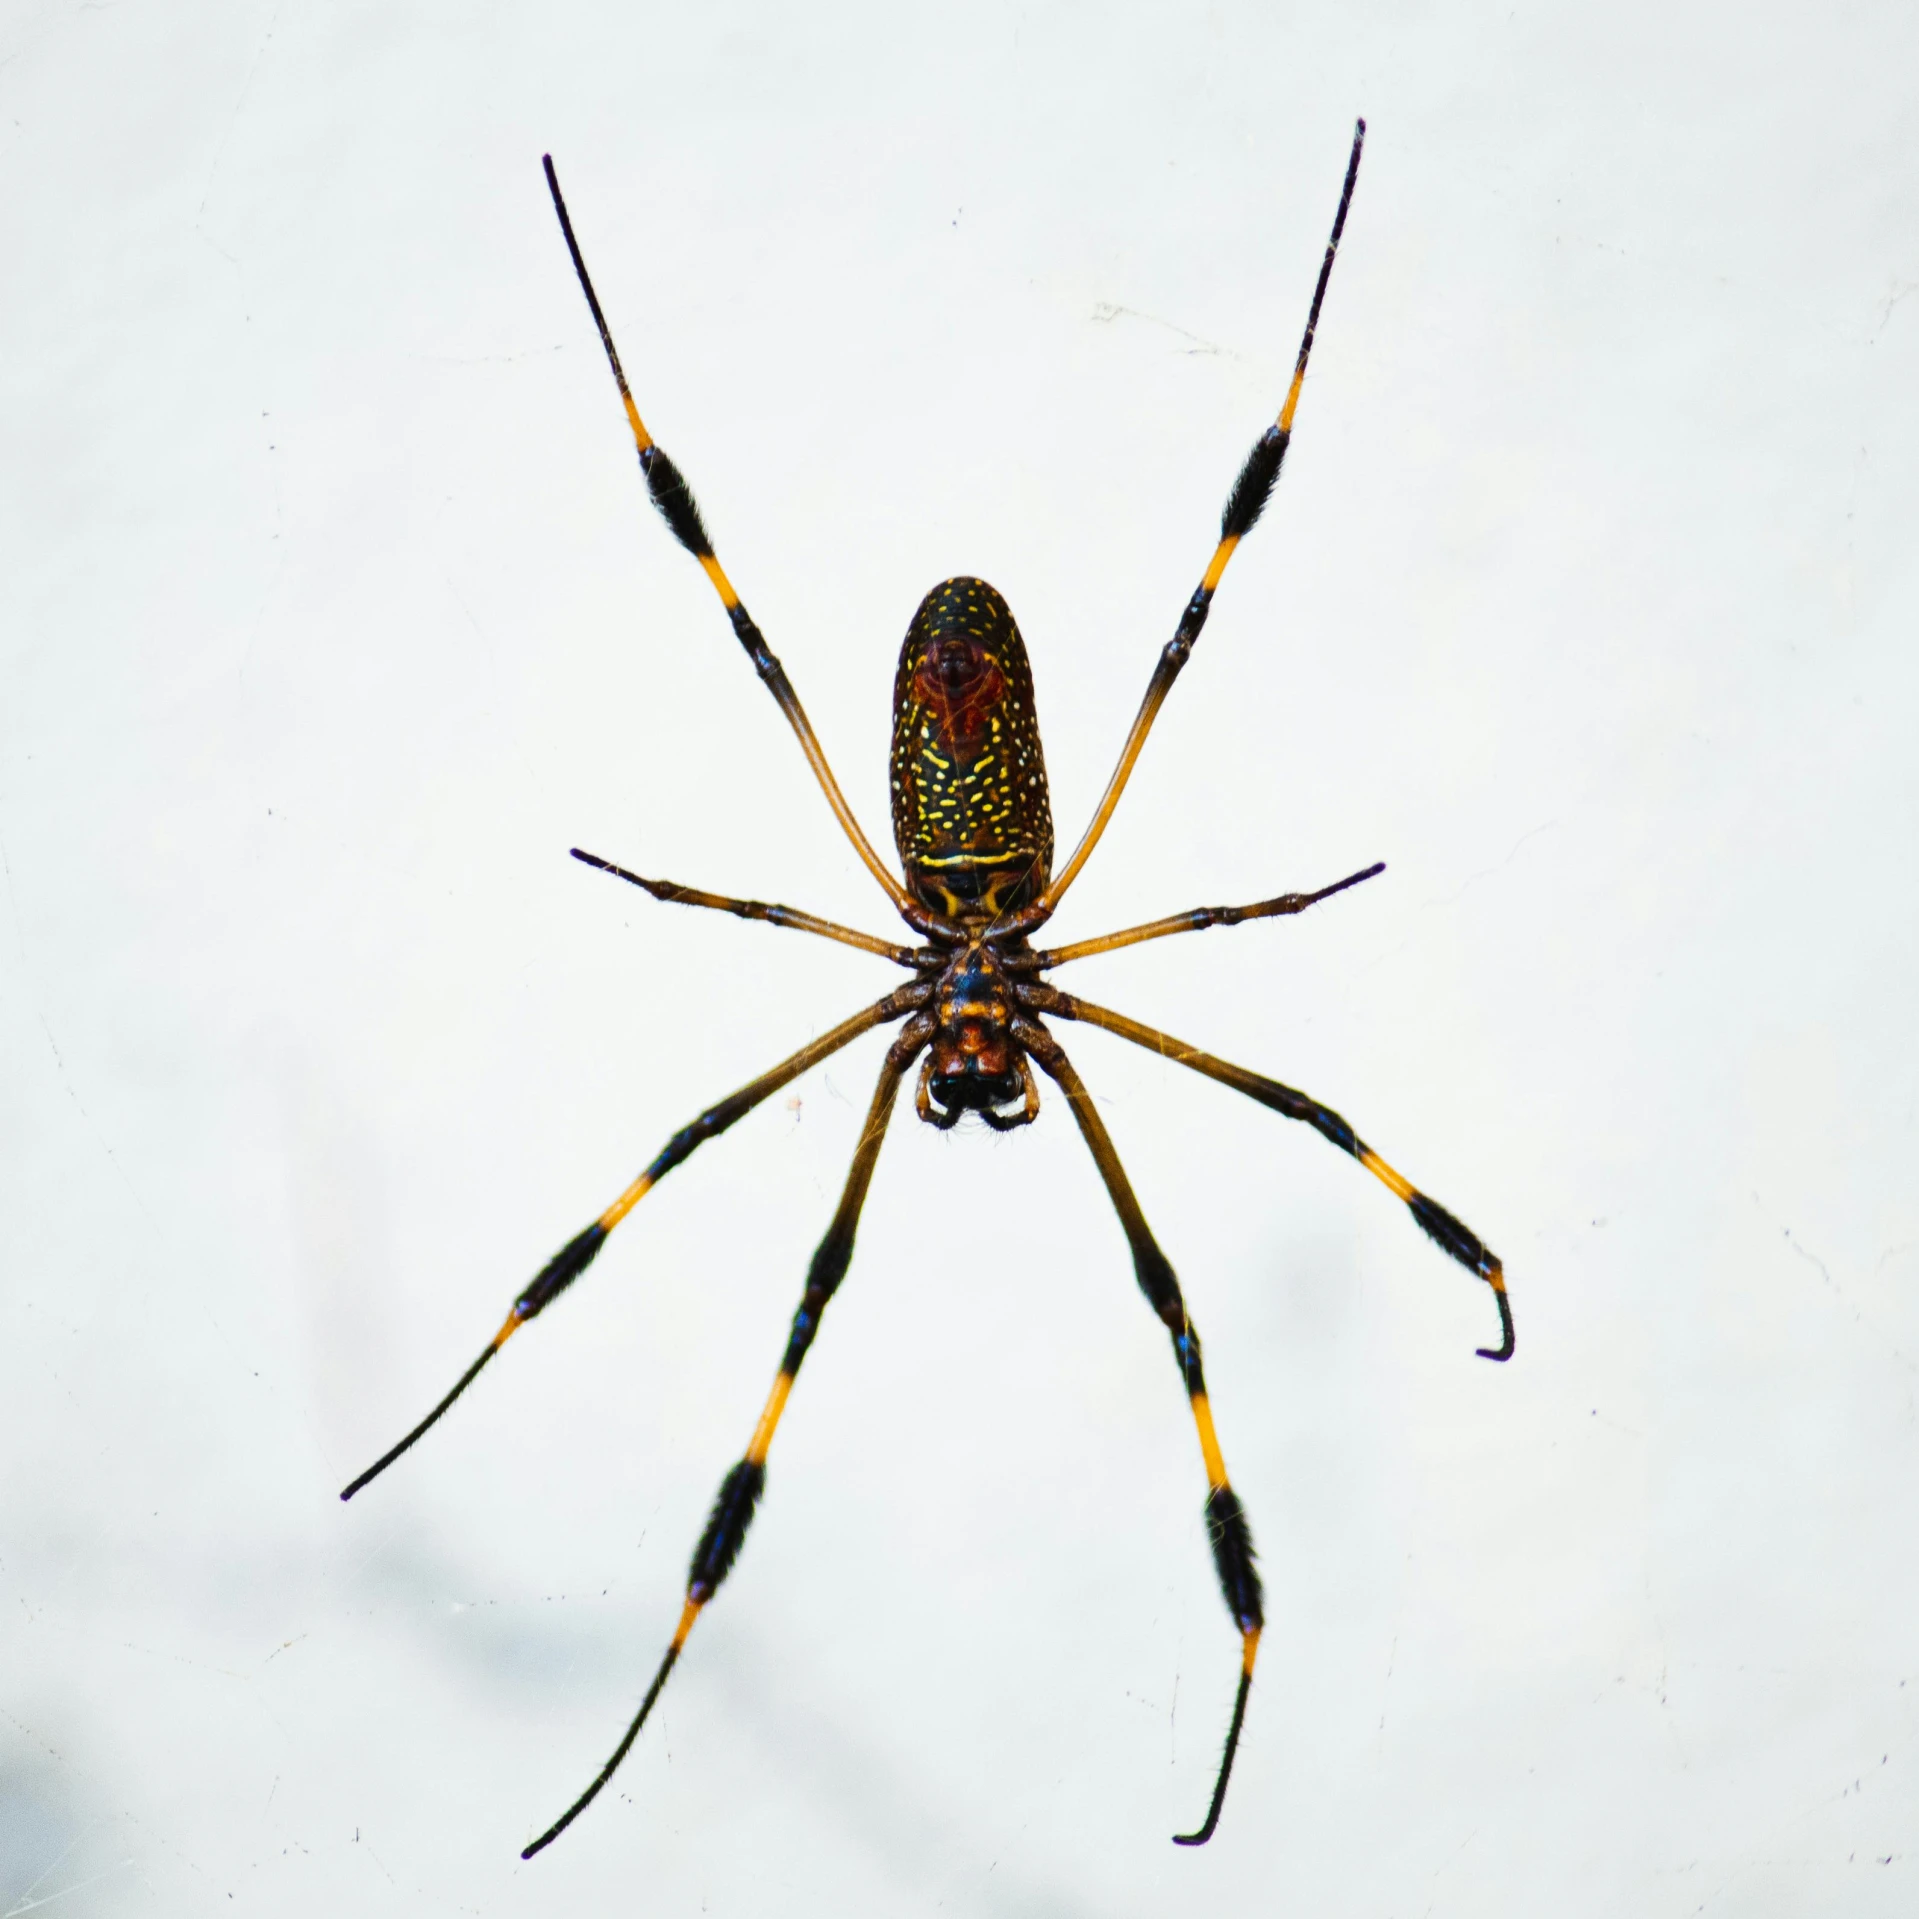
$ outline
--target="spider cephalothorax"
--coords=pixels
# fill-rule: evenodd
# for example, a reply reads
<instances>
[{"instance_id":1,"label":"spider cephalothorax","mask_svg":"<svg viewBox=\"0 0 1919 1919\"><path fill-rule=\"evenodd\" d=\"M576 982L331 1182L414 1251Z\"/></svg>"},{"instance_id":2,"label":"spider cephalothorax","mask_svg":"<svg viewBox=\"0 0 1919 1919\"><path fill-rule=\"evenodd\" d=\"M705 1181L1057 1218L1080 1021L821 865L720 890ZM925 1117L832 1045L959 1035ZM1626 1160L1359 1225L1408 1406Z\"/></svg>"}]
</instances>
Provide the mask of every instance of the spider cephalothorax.
<instances>
[{"instance_id":1,"label":"spider cephalothorax","mask_svg":"<svg viewBox=\"0 0 1919 1919\"><path fill-rule=\"evenodd\" d=\"M994 1130L1007 1130L1032 1121L1039 1111L1039 1091L1016 1027L1019 1015L1014 974L1007 962L1030 971L1034 959L1021 937L1013 954L1003 954L998 939L976 934L953 951L938 973L928 1010L935 1022L918 1085L915 1108L922 1119L944 1130L953 1127L967 1110L975 1111ZM1019 1102L1011 1113L1002 1110Z\"/></svg>"},{"instance_id":2,"label":"spider cephalothorax","mask_svg":"<svg viewBox=\"0 0 1919 1919\"><path fill-rule=\"evenodd\" d=\"M639 1734L697 1619L734 1564L764 1487L766 1457L800 1367L844 1274L884 1134L905 1077L923 1057L915 1101L921 1119L949 1130L970 1110L999 1131L1031 1123L1039 1111L1035 1064L1056 1084L1091 1153L1127 1241L1139 1287L1167 1333L1196 1428L1207 1484L1204 1519L1221 1588L1243 1647L1229 1731L1204 1823L1178 1843L1203 1844L1218 1822L1248 1697L1264 1616L1249 1524L1228 1478L1203 1375L1200 1344L1172 1264L1155 1240L1095 1103L1046 1019L1092 1024L1215 1080L1316 1131L1383 1181L1441 1248L1490 1285L1497 1299L1502 1340L1483 1357L1509 1359L1514 1335L1500 1261L1475 1235L1374 1153L1338 1114L1304 1094L1054 987L1041 976L1070 961L1174 934L1296 913L1383 870L1378 864L1311 893L1287 893L1243 907L1194 909L1052 950L1034 950L1029 937L1047 921L1100 840L1163 702L1189 658L1230 555L1259 519L1284 459L1321 305L1360 163L1361 121L1288 393L1276 420L1255 443L1227 500L1213 557L1160 657L1105 793L1065 867L1053 873L1053 829L1026 647L1004 599L982 580L961 576L942 582L921 601L902 646L895 685L890 797L903 880L886 868L852 814L793 689L718 561L686 482L640 421L548 160L545 165L556 212L617 381L653 503L714 584L747 656L786 716L856 854L924 944L912 948L796 910L645 878L575 848L575 856L666 899L819 935L890 961L915 976L684 1125L622 1194L553 1257L516 1299L501 1329L431 1415L344 1490L347 1499L387 1467L443 1415L511 1335L578 1280L613 1230L667 1173L782 1087L863 1034L897 1022L836 1214L814 1253L777 1375L745 1454L726 1476L692 1560L680 1622L627 1733L584 1795L521 1856L541 1851L596 1797Z\"/></svg>"}]
</instances>

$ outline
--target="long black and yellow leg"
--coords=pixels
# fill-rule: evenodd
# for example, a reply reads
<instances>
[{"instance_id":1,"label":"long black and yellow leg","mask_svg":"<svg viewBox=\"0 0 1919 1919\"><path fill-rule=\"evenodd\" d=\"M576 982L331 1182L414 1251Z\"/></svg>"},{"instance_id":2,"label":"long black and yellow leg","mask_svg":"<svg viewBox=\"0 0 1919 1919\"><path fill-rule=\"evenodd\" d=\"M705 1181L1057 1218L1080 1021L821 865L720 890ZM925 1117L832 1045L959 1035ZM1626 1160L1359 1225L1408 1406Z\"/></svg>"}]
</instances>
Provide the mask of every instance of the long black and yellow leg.
<instances>
[{"instance_id":1,"label":"long black and yellow leg","mask_svg":"<svg viewBox=\"0 0 1919 1919\"><path fill-rule=\"evenodd\" d=\"M576 860L641 888L660 901L728 912L743 919L762 921L781 928L814 934L888 959L909 969L921 964L921 956L912 949L784 905L718 895L663 880L648 879L596 855L574 848L570 853Z\"/></svg>"},{"instance_id":2,"label":"long black and yellow leg","mask_svg":"<svg viewBox=\"0 0 1919 1919\"><path fill-rule=\"evenodd\" d=\"M1234 550L1259 520L1279 475L1286 452L1321 309L1355 185L1366 127L1362 119L1357 125L1333 229L1325 253L1290 385L1276 420L1249 452L1224 508L1217 548L1180 620L1174 637L1164 648L1119 759L1092 820L1069 861L1051 881L1037 906L1051 911L1080 872L1107 827L1159 711L1187 660L1208 616L1210 604Z\"/></svg>"},{"instance_id":3,"label":"long black and yellow leg","mask_svg":"<svg viewBox=\"0 0 1919 1919\"><path fill-rule=\"evenodd\" d=\"M543 1311L587 1269L611 1232L655 1185L706 1141L718 1135L783 1086L872 1028L917 1012L931 989L917 983L900 989L847 1020L702 1113L675 1134L646 1168L598 1218L566 1244L519 1294L497 1334L437 1406L416 1427L345 1487L340 1496L346 1501L402 1456L442 1417L519 1327Z\"/></svg>"},{"instance_id":4,"label":"long black and yellow leg","mask_svg":"<svg viewBox=\"0 0 1919 1919\"><path fill-rule=\"evenodd\" d=\"M590 1786L557 1821L521 1853L527 1860L551 1844L593 1801L623 1761L646 1722L704 1606L710 1602L736 1560L764 1488L766 1458L798 1372L817 1333L821 1317L848 1268L859 1219L901 1080L934 1028L929 1017L913 1019L889 1050L838 1207L826 1234L813 1255L804 1292L776 1378L745 1453L725 1477L691 1562L683 1610L666 1652L627 1731Z\"/></svg>"},{"instance_id":5,"label":"long black and yellow leg","mask_svg":"<svg viewBox=\"0 0 1919 1919\"><path fill-rule=\"evenodd\" d=\"M1382 861L1312 893L1289 893L1243 907L1202 907L1056 949L1044 949L1035 955L1037 971L1044 971L1072 961L1171 935L1242 923L1251 920L1299 914L1313 905L1380 874L1386 867Z\"/></svg>"},{"instance_id":6,"label":"long black and yellow leg","mask_svg":"<svg viewBox=\"0 0 1919 1919\"><path fill-rule=\"evenodd\" d=\"M1502 1337L1497 1348L1476 1348L1477 1355L1500 1363L1510 1359L1515 1349L1514 1324L1501 1261L1462 1221L1416 1188L1358 1137L1344 1117L1300 1091L1218 1058L1116 1012L1044 985L1016 989L1023 1004L1039 1011L1097 1026L1239 1091L1284 1116L1305 1123L1354 1158L1406 1204L1416 1223L1449 1255L1487 1283L1495 1296Z\"/></svg>"},{"instance_id":7,"label":"long black and yellow leg","mask_svg":"<svg viewBox=\"0 0 1919 1919\"><path fill-rule=\"evenodd\" d=\"M607 323L585 266L550 156L543 157L544 171L565 240L600 336L631 428L650 498L680 544L697 559L717 591L741 645L789 723L834 814L863 863L910 922L917 908L899 881L881 862L848 805L794 689L718 560L694 498L680 470L651 437L634 402Z\"/></svg>"},{"instance_id":8,"label":"long black and yellow leg","mask_svg":"<svg viewBox=\"0 0 1919 1919\"><path fill-rule=\"evenodd\" d=\"M1152 1235L1116 1151L1084 1084L1057 1041L1035 1022L1020 1021L1015 1033L1065 1094L1127 1236L1139 1286L1169 1334L1194 1417L1208 1486L1205 1517L1215 1564L1229 1611L1242 1636L1242 1665L1234 1707L1207 1816L1196 1833L1175 1836L1175 1843L1194 1846L1209 1841L1217 1825L1242 1729L1263 1621L1263 1601L1250 1530L1241 1502L1229 1483L1204 1381L1200 1340L1186 1309L1174 1269Z\"/></svg>"}]
</instances>

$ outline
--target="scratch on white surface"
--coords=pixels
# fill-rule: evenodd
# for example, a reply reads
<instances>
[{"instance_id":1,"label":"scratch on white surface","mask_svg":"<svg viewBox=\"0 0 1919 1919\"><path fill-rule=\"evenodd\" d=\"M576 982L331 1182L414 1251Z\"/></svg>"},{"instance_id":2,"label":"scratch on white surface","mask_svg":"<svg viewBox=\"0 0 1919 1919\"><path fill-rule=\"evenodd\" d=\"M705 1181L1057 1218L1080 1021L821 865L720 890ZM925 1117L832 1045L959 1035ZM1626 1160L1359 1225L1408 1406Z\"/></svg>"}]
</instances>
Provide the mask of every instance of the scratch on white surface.
<instances>
[{"instance_id":1,"label":"scratch on white surface","mask_svg":"<svg viewBox=\"0 0 1919 1919\"><path fill-rule=\"evenodd\" d=\"M285 1L276 6L251 63L213 157L194 218L195 232L224 257L231 259L204 231L202 220L226 151L278 25Z\"/></svg>"},{"instance_id":2,"label":"scratch on white surface","mask_svg":"<svg viewBox=\"0 0 1919 1919\"><path fill-rule=\"evenodd\" d=\"M1833 1276L1826 1263L1798 1240L1790 1227L1781 1226L1780 1231L1790 1249L1819 1273L1825 1285L1839 1302L1848 1309L1854 1322L1868 1329L1882 1341L1886 1350L1908 1374L1919 1376L1919 1364L1905 1351L1896 1338L1874 1319ZM1909 1384L1906 1393L1909 1424L1919 1413L1915 1406L1913 1389ZM1756 1192L1753 1196L1755 1205L1761 1204Z\"/></svg>"},{"instance_id":3,"label":"scratch on white surface","mask_svg":"<svg viewBox=\"0 0 1919 1919\"><path fill-rule=\"evenodd\" d=\"M1880 322L1873 336L1875 340L1886 328L1896 308L1912 293L1919 290L1919 282L1896 282L1882 308Z\"/></svg>"},{"instance_id":4,"label":"scratch on white surface","mask_svg":"<svg viewBox=\"0 0 1919 1919\"><path fill-rule=\"evenodd\" d=\"M1691 1771L1690 1756L1680 1736L1677 1718L1671 1710L1668 1692L1668 1675L1671 1664L1671 1655L1664 1623L1654 1599L1651 1568L1642 1570L1647 1612L1651 1620L1659 1649L1660 1667L1654 1690L1661 1713L1661 1719L1682 1771Z\"/></svg>"},{"instance_id":5,"label":"scratch on white surface","mask_svg":"<svg viewBox=\"0 0 1919 1919\"><path fill-rule=\"evenodd\" d=\"M1387 1720L1387 1696L1396 1663L1398 1636L1396 1631L1390 1643L1388 1660L1382 1684L1381 1709L1377 1725L1376 1752L1383 1750L1383 1735Z\"/></svg>"},{"instance_id":6,"label":"scratch on white surface","mask_svg":"<svg viewBox=\"0 0 1919 1919\"><path fill-rule=\"evenodd\" d=\"M1192 344L1180 350L1189 355L1241 359L1241 355L1204 339L1177 325L1153 315L1117 303L1101 301L1093 307L1090 317L1095 323L1108 324L1117 319L1126 318L1139 320L1172 333Z\"/></svg>"},{"instance_id":7,"label":"scratch on white surface","mask_svg":"<svg viewBox=\"0 0 1919 1919\"><path fill-rule=\"evenodd\" d=\"M157 1225L111 1147L97 1127L78 1096L44 1015L36 1011L36 1017L55 1063L62 1086L85 1125L111 1164L149 1228L158 1233Z\"/></svg>"},{"instance_id":8,"label":"scratch on white surface","mask_svg":"<svg viewBox=\"0 0 1919 1919\"><path fill-rule=\"evenodd\" d=\"M1558 819L1552 819L1530 828L1515 841L1503 858L1467 876L1452 893L1427 899L1420 908L1421 913L1451 907L1480 882L1501 872L1515 860L1518 854L1529 841L1558 826ZM1399 957L1415 944L1411 936L1381 952L1356 969L1354 977L1364 977Z\"/></svg>"},{"instance_id":9,"label":"scratch on white surface","mask_svg":"<svg viewBox=\"0 0 1919 1919\"><path fill-rule=\"evenodd\" d=\"M1529 841L1557 827L1558 821L1553 819L1532 827L1514 842L1505 856L1493 864L1469 875L1454 892L1427 902L1430 907L1450 906L1481 881L1502 871L1513 862L1519 852Z\"/></svg>"},{"instance_id":10,"label":"scratch on white surface","mask_svg":"<svg viewBox=\"0 0 1919 1919\"><path fill-rule=\"evenodd\" d=\"M100 1783L88 1767L71 1759L36 1730L0 1705L0 1717L64 1773L70 1772L97 1793ZM156 1846L163 1848L198 1878L204 1881L209 1877L196 1860L163 1834L152 1833L146 1823L121 1803L114 1808L114 1815ZM130 1857L114 1870L132 1868L151 1895L151 1882L139 1871L136 1858ZM32 1907L15 1906L16 1913ZM0 1915L0 1919L12 1919L9 1915ZM96 1820L91 1830L101 1822Z\"/></svg>"},{"instance_id":11,"label":"scratch on white surface","mask_svg":"<svg viewBox=\"0 0 1919 1919\"><path fill-rule=\"evenodd\" d=\"M563 344L555 343L506 353L475 355L459 355L421 352L413 356L429 364L461 367L518 363L530 359L560 354L567 350Z\"/></svg>"},{"instance_id":12,"label":"scratch on white surface","mask_svg":"<svg viewBox=\"0 0 1919 1919\"><path fill-rule=\"evenodd\" d=\"M1437 1885L1441 1876L1461 1855L1476 1837L1479 1828L1474 1827L1451 1853L1434 1868L1429 1884L1428 1899L1422 1919L1430 1919L1437 1896Z\"/></svg>"},{"instance_id":13,"label":"scratch on white surface","mask_svg":"<svg viewBox=\"0 0 1919 1919\"><path fill-rule=\"evenodd\" d=\"M86 1833L94 1829L90 1826L77 1833L24 1888L21 1899L9 1909L3 1919L14 1919L14 1915L30 1911L35 1905L46 1902L32 1898L35 1890L69 1857Z\"/></svg>"},{"instance_id":14,"label":"scratch on white surface","mask_svg":"<svg viewBox=\"0 0 1919 1919\"><path fill-rule=\"evenodd\" d=\"M43 1898L33 1898L31 1893L9 1908L3 1919L16 1919L16 1915L22 1915L56 1903L74 1893L130 1868L134 1864L130 1857L121 1860L86 1879L48 1894ZM51 1872L55 1867L51 1865L46 1870Z\"/></svg>"}]
</instances>

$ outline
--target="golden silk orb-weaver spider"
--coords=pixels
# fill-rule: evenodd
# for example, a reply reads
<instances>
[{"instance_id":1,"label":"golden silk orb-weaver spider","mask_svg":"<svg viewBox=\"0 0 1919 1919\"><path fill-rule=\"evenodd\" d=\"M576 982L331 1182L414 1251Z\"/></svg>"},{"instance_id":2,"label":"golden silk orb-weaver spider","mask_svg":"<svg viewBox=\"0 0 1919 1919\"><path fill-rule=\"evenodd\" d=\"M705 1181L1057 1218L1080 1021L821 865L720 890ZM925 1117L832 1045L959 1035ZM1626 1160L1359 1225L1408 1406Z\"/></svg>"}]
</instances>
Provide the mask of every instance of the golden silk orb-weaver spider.
<instances>
[{"instance_id":1,"label":"golden silk orb-weaver spider","mask_svg":"<svg viewBox=\"0 0 1919 1919\"><path fill-rule=\"evenodd\" d=\"M1124 1229L1142 1293L1167 1330L1194 1419L1207 1482L1204 1515L1219 1581L1243 1646L1237 1690L1210 1804L1201 1826L1175 1843L1205 1844L1218 1823L1248 1702L1264 1611L1249 1523L1228 1477L1204 1382L1200 1344L1172 1266L1154 1239L1098 1110L1046 1019L1092 1024L1190 1068L1316 1130L1384 1182L1438 1246L1491 1286L1500 1316L1501 1342L1480 1357L1510 1359L1515 1334L1500 1261L1476 1235L1379 1157L1337 1113L1304 1094L1048 984L1045 975L1068 962L1166 936L1296 913L1383 871L1379 863L1311 893L1289 893L1242 907L1200 908L1050 950L1032 946L1105 832L1159 711L1193 649L1232 553L1261 517L1285 456L1320 313L1355 184L1366 128L1360 120L1290 385L1275 422L1257 439L1231 490L1212 557L1155 669L1114 771L1079 844L1059 872L1027 650L1005 600L981 579L950 578L927 593L905 634L895 682L891 777L893 821L903 880L886 868L853 815L787 677L721 566L685 479L643 425L573 231L550 157L543 163L555 210L627 415L653 506L711 579L748 657L790 724L828 803L855 851L923 945L907 947L785 906L735 899L641 876L577 848L573 856L667 901L714 909L827 938L889 959L913 976L685 1125L607 1209L554 1256L518 1297L496 1335L428 1417L342 1491L348 1500L423 1437L517 1330L579 1279L614 1229L671 1169L795 1078L875 1027L902 1022L884 1063L838 1207L813 1257L775 1381L743 1456L726 1475L692 1559L683 1611L631 1725L590 1786L521 1856L529 1859L556 1839L599 1794L639 1735L699 1617L734 1565L764 1487L767 1455L797 1375L850 1260L859 1219L900 1084L918 1062L915 1108L922 1121L949 1130L969 1111L1002 1132L1031 1123L1040 1109L1034 1062L1062 1091Z\"/></svg>"}]
</instances>

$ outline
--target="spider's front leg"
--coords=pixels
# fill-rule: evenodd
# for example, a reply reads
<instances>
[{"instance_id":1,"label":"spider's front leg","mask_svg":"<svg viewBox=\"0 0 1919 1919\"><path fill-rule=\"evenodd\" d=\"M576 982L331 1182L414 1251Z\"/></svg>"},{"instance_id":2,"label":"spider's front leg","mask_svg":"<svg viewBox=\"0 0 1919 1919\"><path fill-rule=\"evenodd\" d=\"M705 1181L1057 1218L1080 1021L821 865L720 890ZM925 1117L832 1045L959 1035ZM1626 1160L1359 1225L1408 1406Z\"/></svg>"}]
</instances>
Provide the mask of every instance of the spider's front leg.
<instances>
[{"instance_id":1,"label":"spider's front leg","mask_svg":"<svg viewBox=\"0 0 1919 1919\"><path fill-rule=\"evenodd\" d=\"M543 168L559 224L621 398L651 501L680 545L697 560L716 590L740 645L788 722L826 800L858 857L910 925L928 932L935 920L880 860L845 799L812 726L782 666L719 561L698 506L684 476L645 426L630 390L609 327L590 278L550 155L543 157Z\"/></svg>"},{"instance_id":2,"label":"spider's front leg","mask_svg":"<svg viewBox=\"0 0 1919 1919\"><path fill-rule=\"evenodd\" d=\"M727 912L743 919L760 921L782 928L814 934L883 957L909 969L921 966L922 953L785 905L719 895L669 881L649 879L590 852L573 847L571 857L639 888L658 900Z\"/></svg>"},{"instance_id":3,"label":"spider's front leg","mask_svg":"<svg viewBox=\"0 0 1919 1919\"><path fill-rule=\"evenodd\" d=\"M1196 908L1126 929L1057 948L1040 950L1032 956L1032 971L1043 972L1075 960L1106 953L1167 936L1276 917L1296 915L1385 871L1384 862L1380 862L1310 893L1287 893L1245 906Z\"/></svg>"},{"instance_id":4,"label":"spider's front leg","mask_svg":"<svg viewBox=\"0 0 1919 1919\"><path fill-rule=\"evenodd\" d=\"M1365 121L1357 123L1339 203L1296 359L1294 374L1276 419L1253 445L1228 496L1213 556L1150 676L1147 689L1112 775L1078 846L1035 903L1042 917L1054 912L1104 834L1160 710L1188 660L1206 622L1213 598L1235 549L1260 520L1284 462L1325 295L1352 198L1364 143Z\"/></svg>"}]
</instances>

